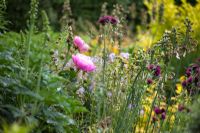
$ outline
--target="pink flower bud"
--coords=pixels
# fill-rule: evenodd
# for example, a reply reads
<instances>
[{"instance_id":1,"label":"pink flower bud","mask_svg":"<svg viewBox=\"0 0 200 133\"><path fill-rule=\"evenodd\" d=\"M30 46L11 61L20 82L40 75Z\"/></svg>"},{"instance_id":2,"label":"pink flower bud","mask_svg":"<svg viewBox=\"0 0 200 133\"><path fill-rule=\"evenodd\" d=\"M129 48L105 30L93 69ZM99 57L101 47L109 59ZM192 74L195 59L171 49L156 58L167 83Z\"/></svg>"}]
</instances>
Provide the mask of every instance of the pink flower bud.
<instances>
[{"instance_id":1,"label":"pink flower bud","mask_svg":"<svg viewBox=\"0 0 200 133\"><path fill-rule=\"evenodd\" d=\"M79 51L82 52L87 52L89 49L89 45L85 43L85 44L80 47L79 46Z\"/></svg>"},{"instance_id":2,"label":"pink flower bud","mask_svg":"<svg viewBox=\"0 0 200 133\"><path fill-rule=\"evenodd\" d=\"M73 41L75 46L78 48L80 52L85 52L89 50L89 48L88 44L85 43L83 39L82 41L82 38L78 36L75 36Z\"/></svg>"},{"instance_id":3,"label":"pink flower bud","mask_svg":"<svg viewBox=\"0 0 200 133\"><path fill-rule=\"evenodd\" d=\"M72 59L74 63L77 68L87 72L91 72L95 70L96 68L96 67L90 58L91 57L81 54L77 53L79 54L73 55L72 54Z\"/></svg>"},{"instance_id":4,"label":"pink flower bud","mask_svg":"<svg viewBox=\"0 0 200 133\"><path fill-rule=\"evenodd\" d=\"M85 42L83 41L85 40L80 39L82 38L78 36L75 36L73 41L75 46L78 47L82 46L82 44L83 46Z\"/></svg>"}]
</instances>

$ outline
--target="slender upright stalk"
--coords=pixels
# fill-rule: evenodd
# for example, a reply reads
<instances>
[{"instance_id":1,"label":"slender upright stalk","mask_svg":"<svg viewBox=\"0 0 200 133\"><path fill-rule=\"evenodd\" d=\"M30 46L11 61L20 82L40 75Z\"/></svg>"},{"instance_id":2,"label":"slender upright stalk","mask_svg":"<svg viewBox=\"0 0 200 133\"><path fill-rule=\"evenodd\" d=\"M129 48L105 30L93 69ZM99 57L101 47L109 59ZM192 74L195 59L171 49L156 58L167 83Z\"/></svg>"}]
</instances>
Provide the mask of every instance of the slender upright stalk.
<instances>
[{"instance_id":1,"label":"slender upright stalk","mask_svg":"<svg viewBox=\"0 0 200 133\"><path fill-rule=\"evenodd\" d=\"M144 69L143 68L142 66L141 71L140 69L136 76L132 84L131 89L132 90L129 94L124 104L123 103L123 107L122 107L117 119L115 128L114 129L115 132L120 132L121 126L122 128L122 123L120 122L125 122L123 120L127 113L127 108L129 101L130 103L131 97L132 99L134 95L133 94L134 92L132 91L135 91L135 85L139 77Z\"/></svg>"},{"instance_id":2,"label":"slender upright stalk","mask_svg":"<svg viewBox=\"0 0 200 133\"><path fill-rule=\"evenodd\" d=\"M30 56L30 52L31 38L32 35L34 30L36 16L37 14L38 3L37 0L32 0L31 3L30 17L29 30L27 38L26 46L27 45L25 60L25 75L24 75L26 80L27 80L29 72L29 64L30 60L29 62L30 58L29 60Z\"/></svg>"},{"instance_id":3,"label":"slender upright stalk","mask_svg":"<svg viewBox=\"0 0 200 133\"><path fill-rule=\"evenodd\" d=\"M42 11L43 25L44 38L43 47L41 48L46 49L47 45L48 38L49 24L48 18L45 11ZM41 84L42 74L44 62L44 53L41 53L41 59L39 69L40 67L39 71L37 83L36 89L36 93L39 93ZM33 112L36 112L38 105L37 106L37 101L35 101L35 103L34 107Z\"/></svg>"},{"instance_id":4,"label":"slender upright stalk","mask_svg":"<svg viewBox=\"0 0 200 133\"><path fill-rule=\"evenodd\" d=\"M153 108L155 104L156 100L158 96L158 94L160 90L161 85L160 84L162 83L162 81L157 88L156 94L152 103L149 116L148 119L147 124L145 128L145 133L147 133L149 125L151 119L151 115L153 110Z\"/></svg>"},{"instance_id":5,"label":"slender upright stalk","mask_svg":"<svg viewBox=\"0 0 200 133\"><path fill-rule=\"evenodd\" d=\"M33 31L33 26L35 26L31 24L31 26L28 34L27 43L26 55L25 60L25 79L29 78L28 77L29 65L29 58L30 54L29 56L30 52L30 46L31 38Z\"/></svg>"},{"instance_id":6,"label":"slender upright stalk","mask_svg":"<svg viewBox=\"0 0 200 133\"><path fill-rule=\"evenodd\" d=\"M103 40L103 85L105 82L105 76L106 62L106 40L107 30L106 32L107 27L104 27Z\"/></svg>"}]
</instances>

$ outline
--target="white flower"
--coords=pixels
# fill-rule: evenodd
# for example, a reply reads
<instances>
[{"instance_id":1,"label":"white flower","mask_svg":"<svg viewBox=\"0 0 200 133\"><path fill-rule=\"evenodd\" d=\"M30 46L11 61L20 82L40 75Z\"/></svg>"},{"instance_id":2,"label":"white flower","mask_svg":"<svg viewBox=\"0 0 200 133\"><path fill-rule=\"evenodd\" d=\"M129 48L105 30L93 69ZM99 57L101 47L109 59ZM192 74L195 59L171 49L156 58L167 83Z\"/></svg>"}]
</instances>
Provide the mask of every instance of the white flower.
<instances>
[{"instance_id":1,"label":"white flower","mask_svg":"<svg viewBox=\"0 0 200 133\"><path fill-rule=\"evenodd\" d=\"M128 106L129 109L132 109L133 107L132 103L131 105L130 103Z\"/></svg>"},{"instance_id":2,"label":"white flower","mask_svg":"<svg viewBox=\"0 0 200 133\"><path fill-rule=\"evenodd\" d=\"M140 110L140 115L144 115L144 110L142 110L144 109Z\"/></svg>"},{"instance_id":3,"label":"white flower","mask_svg":"<svg viewBox=\"0 0 200 133\"><path fill-rule=\"evenodd\" d=\"M58 50L55 50L54 53L54 57L58 57L59 53Z\"/></svg>"},{"instance_id":4,"label":"white flower","mask_svg":"<svg viewBox=\"0 0 200 133\"><path fill-rule=\"evenodd\" d=\"M108 97L112 97L112 93L109 91L107 94Z\"/></svg>"},{"instance_id":5,"label":"white flower","mask_svg":"<svg viewBox=\"0 0 200 133\"><path fill-rule=\"evenodd\" d=\"M89 91L92 92L94 89L95 83L96 82L92 81L89 87Z\"/></svg>"},{"instance_id":6,"label":"white flower","mask_svg":"<svg viewBox=\"0 0 200 133\"><path fill-rule=\"evenodd\" d=\"M115 56L116 58L115 53L110 53L109 56L109 60L112 62L114 62Z\"/></svg>"},{"instance_id":7,"label":"white flower","mask_svg":"<svg viewBox=\"0 0 200 133\"><path fill-rule=\"evenodd\" d=\"M57 89L58 92L61 91L62 88L60 87L58 88Z\"/></svg>"},{"instance_id":8,"label":"white flower","mask_svg":"<svg viewBox=\"0 0 200 133\"><path fill-rule=\"evenodd\" d=\"M80 87L76 92L76 94L81 95L83 95L85 93L85 89L82 87Z\"/></svg>"},{"instance_id":9,"label":"white flower","mask_svg":"<svg viewBox=\"0 0 200 133\"><path fill-rule=\"evenodd\" d=\"M96 64L96 63L99 64L103 64L103 59L101 57L95 56L90 58L92 59L91 60Z\"/></svg>"},{"instance_id":10,"label":"white flower","mask_svg":"<svg viewBox=\"0 0 200 133\"><path fill-rule=\"evenodd\" d=\"M124 52L120 53L120 56L126 59L129 59L130 54L129 53L125 53Z\"/></svg>"},{"instance_id":11,"label":"white flower","mask_svg":"<svg viewBox=\"0 0 200 133\"><path fill-rule=\"evenodd\" d=\"M65 68L71 68L75 69L76 68L74 63L73 62L71 58L67 63L66 62Z\"/></svg>"}]
</instances>

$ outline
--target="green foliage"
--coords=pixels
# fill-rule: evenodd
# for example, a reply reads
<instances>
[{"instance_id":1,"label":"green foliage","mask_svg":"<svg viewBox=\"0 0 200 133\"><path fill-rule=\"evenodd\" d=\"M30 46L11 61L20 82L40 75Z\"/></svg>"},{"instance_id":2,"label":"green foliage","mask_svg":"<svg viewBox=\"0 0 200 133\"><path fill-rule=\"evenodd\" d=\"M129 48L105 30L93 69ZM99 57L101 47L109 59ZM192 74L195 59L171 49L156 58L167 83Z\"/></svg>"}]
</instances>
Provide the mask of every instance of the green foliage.
<instances>
[{"instance_id":1,"label":"green foliage","mask_svg":"<svg viewBox=\"0 0 200 133\"><path fill-rule=\"evenodd\" d=\"M191 108L191 112L190 119L188 123L188 132L190 133L194 133L200 130L200 121L199 123L200 115L200 110L199 112L200 104L200 99L198 98L194 103Z\"/></svg>"},{"instance_id":2,"label":"green foliage","mask_svg":"<svg viewBox=\"0 0 200 133\"><path fill-rule=\"evenodd\" d=\"M151 29L147 31L145 23L140 26L140 29L148 33L137 35L143 37L147 34L150 39L154 44L151 48L143 50L135 46L131 49L127 50L131 53L122 53L123 47L122 43L125 36L127 23L125 21L127 12L119 5L115 5L112 15L119 18L118 24L111 24L101 25L94 35L98 34L99 39L96 46L90 45L90 50L86 54L95 56L89 59L95 62L96 70L90 73L81 70L73 65L72 55L80 52L73 43L74 35L73 24L67 19L71 19L71 15L69 7L69 1L65 1L63 12L68 13L63 16L62 33L57 33L53 32L50 27L50 21L47 14L43 9L40 13L38 0L31 0L26 30L22 30L18 33L14 32L4 32L0 37L0 131L17 133L20 132L48 133L83 132L114 132L118 133L125 132L182 132L188 130L197 130L199 125L194 125L193 120L197 120L199 111L197 109L198 105L193 106L191 114L189 106L195 99L198 93L194 96L190 94L187 89L182 87L180 78L184 73L185 69L192 61L190 60L199 57L198 32L193 32L193 29L197 30L199 27L192 24L191 20L198 22L193 17L188 14L188 18L177 16L178 11L183 14L187 12L175 6L172 1L158 0L157 15L155 15L155 1L145 1L152 19L149 25ZM101 4L105 1L100 2L87 0L85 1L71 1L72 9L77 11L75 20L82 17L96 20L99 16L92 16L88 15L95 7L91 4ZM110 1L108 9L116 2L127 5L133 1L116 0L118 1ZM111 59L110 54L114 45L120 48L117 54ZM189 77L184 77L188 84L194 81L199 83L198 78L194 77L188 81ZM142 7L143 1L135 1L135 6ZM187 10L193 10L184 0L182 6L186 6ZM47 1L51 4L55 3L62 4L63 0L55 1ZM162 110L161 114L155 112L154 107L158 107ZM104 14L110 14L110 10L103 9ZM200 73L198 68L192 76L196 76ZM91 14L98 14L100 6ZM180 112L179 104L184 104L184 108ZM41 21L41 25L37 26L38 20ZM179 95L176 91L181 88ZM193 83L198 90L199 86ZM89 8L84 6L89 3ZM83 65L87 65L87 60L86 60ZM89 13L85 13L84 7ZM199 10L195 8L195 13ZM83 27L87 28L83 22ZM185 123L190 120L190 124ZM172 15L168 15L171 11Z\"/></svg>"},{"instance_id":3,"label":"green foliage","mask_svg":"<svg viewBox=\"0 0 200 133\"><path fill-rule=\"evenodd\" d=\"M146 29L146 27L142 26L138 26L139 32L137 39L142 40L137 43L142 43L138 45L143 45L144 49L147 49L154 45L162 36L164 34L169 31L174 32L169 30L176 28L175 29L176 33L174 40L174 44L179 45L177 46L185 45L186 49L191 52L189 54L185 54L181 60L175 58L171 60L173 66L176 66L177 62L182 65L187 65L187 66L193 62L199 55L200 51L200 47L198 43L196 43L200 41L199 38L199 14L198 15L200 5L200 1L198 0L197 0L195 5L190 4L187 0L182 0L180 5L175 5L174 0L168 0L148 1L146 0L145 3L148 9L148 13L150 16L151 20L149 24L148 25L150 29ZM180 74L184 74L184 68L179 68L181 69ZM177 52L176 55L178 56L182 53ZM182 28L185 24L186 29ZM192 46L189 49L188 46ZM145 37L143 36L145 33ZM192 48L195 47L195 49Z\"/></svg>"},{"instance_id":4,"label":"green foliage","mask_svg":"<svg viewBox=\"0 0 200 133\"><path fill-rule=\"evenodd\" d=\"M183 3L179 6L175 5L174 0L167 0L149 1L145 0L145 4L148 8L148 13L149 13L151 17L151 21L149 25L151 29L151 35L152 33L154 37L153 39L153 43L159 39L161 37L165 30L169 30L173 27L178 27L182 25L185 19L186 18L187 18L193 23L192 27L194 31L194 35L196 39L199 39L199 34L197 29L199 29L199 20L200 15L198 13L200 9L200 1L198 0L195 2L198 4L192 5L186 1L188 0L182 0L181 3ZM161 6L164 9L160 10Z\"/></svg>"},{"instance_id":5,"label":"green foliage","mask_svg":"<svg viewBox=\"0 0 200 133\"><path fill-rule=\"evenodd\" d=\"M8 125L4 126L4 133L29 133L30 132L30 128L23 126L18 125L18 124L15 123L10 126L6 126Z\"/></svg>"},{"instance_id":6,"label":"green foliage","mask_svg":"<svg viewBox=\"0 0 200 133\"><path fill-rule=\"evenodd\" d=\"M42 49L35 49L36 47L32 47L32 51L37 52L31 54L30 58L31 60L30 64L32 73L31 71L27 80L24 80L24 68L21 64L22 62L18 54L22 52L16 51L17 47L14 45L8 45L10 44L14 44L14 42L6 43L1 42L1 60L0 58L1 66L1 76L0 80L1 88L0 86L1 96L1 117L7 121L10 122L18 120L22 121L26 122L27 125L32 124L34 125L36 130L37 125L40 127L39 130L44 131L51 131L62 132L67 129L70 130L70 126L76 124L72 118L74 113L86 112L85 108L83 108L81 103L76 100L68 95L65 91L64 86L66 77L65 75L65 79L59 76L53 75L46 70L46 67L42 72L42 76L40 86L39 84L40 90L38 91L36 90L37 86L37 74L40 70L38 64L40 65L41 57L36 55L39 51L42 55ZM14 37L19 38L18 34L15 33L10 36ZM43 53L43 57L47 57L49 53ZM50 59L44 58L45 64ZM15 43L21 43L19 42L14 39ZM8 48L12 46L13 50ZM11 35L6 35L4 36L8 37ZM43 37L39 37L35 37L38 39ZM5 38L0 40L6 40ZM61 89L61 91L58 90Z\"/></svg>"},{"instance_id":7,"label":"green foliage","mask_svg":"<svg viewBox=\"0 0 200 133\"><path fill-rule=\"evenodd\" d=\"M48 66L51 62L51 57L49 53L51 46L54 42L53 37L49 41L49 30L50 32L49 24L47 16L44 11L42 12L43 20L43 32L39 34L35 34L35 25L34 21L36 20L37 16L36 12L37 8L37 1L32 0L31 7L31 11L29 27L29 31L18 33L11 32L1 35L0 48L0 94L1 92L0 101L1 102L0 109L0 123L4 123L12 124L14 122L21 124L25 124L28 128L29 126L33 127L33 132L77 132L76 122L73 118L75 113L77 114L88 111L83 107L81 102L68 95L65 84L69 77L69 81L71 76L64 78L55 73L52 72ZM26 128L20 127L14 125L13 130L8 130L5 127L5 132L27 132ZM1 124L2 129L3 124Z\"/></svg>"},{"instance_id":8,"label":"green foliage","mask_svg":"<svg viewBox=\"0 0 200 133\"><path fill-rule=\"evenodd\" d=\"M5 0L1 0L0 3L0 30L5 30L6 28L7 23L8 25L8 22L5 17L5 13L6 5Z\"/></svg>"}]
</instances>

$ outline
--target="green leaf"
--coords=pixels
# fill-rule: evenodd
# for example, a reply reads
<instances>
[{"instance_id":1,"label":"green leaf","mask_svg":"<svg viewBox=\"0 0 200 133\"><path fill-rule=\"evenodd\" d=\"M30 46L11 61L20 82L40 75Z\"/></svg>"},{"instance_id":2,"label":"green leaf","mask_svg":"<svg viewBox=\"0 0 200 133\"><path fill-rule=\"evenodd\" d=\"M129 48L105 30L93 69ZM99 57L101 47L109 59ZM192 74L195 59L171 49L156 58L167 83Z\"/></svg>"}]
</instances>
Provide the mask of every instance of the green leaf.
<instances>
[{"instance_id":1,"label":"green leaf","mask_svg":"<svg viewBox=\"0 0 200 133\"><path fill-rule=\"evenodd\" d=\"M74 70L64 70L59 72L59 76L61 76L70 80L71 81L72 81L76 78L77 74Z\"/></svg>"},{"instance_id":2,"label":"green leaf","mask_svg":"<svg viewBox=\"0 0 200 133\"><path fill-rule=\"evenodd\" d=\"M17 92L13 92L18 95L19 95L19 94L32 97L38 100L43 100L44 98L38 94L32 91L25 89L21 89L19 90L19 89L15 91Z\"/></svg>"}]
</instances>

